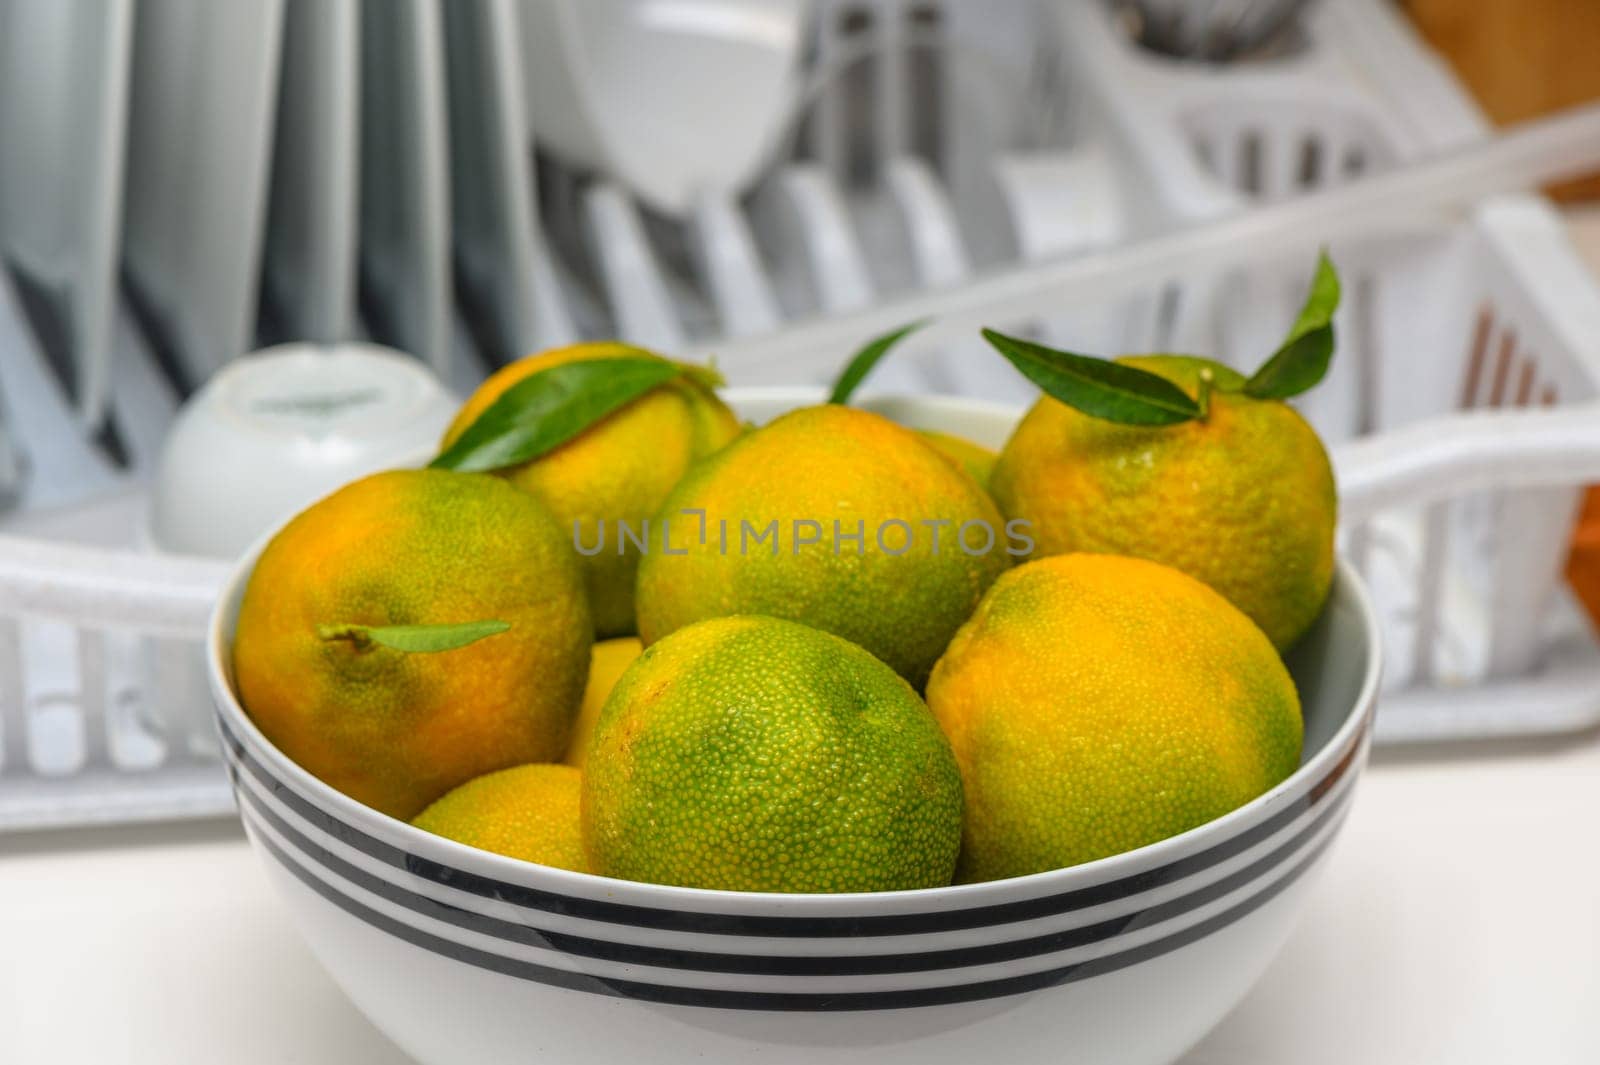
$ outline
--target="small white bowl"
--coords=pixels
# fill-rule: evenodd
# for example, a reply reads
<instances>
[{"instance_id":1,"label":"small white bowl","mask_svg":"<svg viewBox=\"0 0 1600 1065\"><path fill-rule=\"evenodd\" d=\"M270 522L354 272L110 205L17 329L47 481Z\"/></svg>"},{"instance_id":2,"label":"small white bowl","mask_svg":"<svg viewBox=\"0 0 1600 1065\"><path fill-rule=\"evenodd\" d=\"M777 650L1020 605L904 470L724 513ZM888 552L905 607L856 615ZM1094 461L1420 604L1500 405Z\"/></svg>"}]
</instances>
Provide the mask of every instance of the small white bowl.
<instances>
[{"instance_id":1,"label":"small white bowl","mask_svg":"<svg viewBox=\"0 0 1600 1065\"><path fill-rule=\"evenodd\" d=\"M207 652L224 749L247 834L317 956L364 1013L399 1045L425 1063L615 1062L900 1065L970 1065L975 1061L1156 1065L1174 1060L1236 1005L1281 946L1348 810L1366 755L1381 664L1377 622L1355 572L1341 564L1324 614L1287 660L1304 702L1306 741L1300 769L1269 793L1206 825L1144 848L1071 868L995 882L915 891L832 895L793 895L695 890L620 881L529 864L456 844L365 808L300 769L261 735L235 699L229 669L232 630L254 553L235 572L214 614ZM1016 416L992 405L942 398L869 404L914 424L997 441ZM764 391L728 396L742 414L760 417L816 398L812 391Z\"/></svg>"},{"instance_id":2,"label":"small white bowl","mask_svg":"<svg viewBox=\"0 0 1600 1065\"><path fill-rule=\"evenodd\" d=\"M165 441L152 495L148 534L151 545L162 551L235 559L264 533L321 496L360 476L409 461L436 444L459 403L423 363L400 352L373 345L353 343L327 347L299 344L276 346L233 362L213 376L185 405Z\"/></svg>"},{"instance_id":3,"label":"small white bowl","mask_svg":"<svg viewBox=\"0 0 1600 1065\"><path fill-rule=\"evenodd\" d=\"M799 62L806 41L807 5L795 0L522 0L519 11L526 66L527 105L535 137L570 162L595 168L621 182L655 208L672 213L687 212L700 194L741 192L778 144L800 90Z\"/></svg>"}]
</instances>

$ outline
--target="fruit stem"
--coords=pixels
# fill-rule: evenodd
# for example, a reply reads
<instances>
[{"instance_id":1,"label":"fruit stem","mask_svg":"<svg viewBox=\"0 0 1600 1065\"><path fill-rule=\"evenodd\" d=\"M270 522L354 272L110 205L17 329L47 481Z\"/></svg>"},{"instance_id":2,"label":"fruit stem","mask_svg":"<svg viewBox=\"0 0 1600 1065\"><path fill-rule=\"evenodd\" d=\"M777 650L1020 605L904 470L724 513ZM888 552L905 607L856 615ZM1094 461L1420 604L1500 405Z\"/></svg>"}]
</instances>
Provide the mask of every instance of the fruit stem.
<instances>
[{"instance_id":1,"label":"fruit stem","mask_svg":"<svg viewBox=\"0 0 1600 1065\"><path fill-rule=\"evenodd\" d=\"M1208 367L1204 367L1199 370L1199 380L1196 401L1199 408L1199 419L1203 421L1208 420L1211 398L1215 382L1214 372Z\"/></svg>"},{"instance_id":2,"label":"fruit stem","mask_svg":"<svg viewBox=\"0 0 1600 1065\"><path fill-rule=\"evenodd\" d=\"M324 641L344 640L350 642L357 651L369 650L373 643L368 626L353 624L319 624L316 628L317 636Z\"/></svg>"}]
</instances>

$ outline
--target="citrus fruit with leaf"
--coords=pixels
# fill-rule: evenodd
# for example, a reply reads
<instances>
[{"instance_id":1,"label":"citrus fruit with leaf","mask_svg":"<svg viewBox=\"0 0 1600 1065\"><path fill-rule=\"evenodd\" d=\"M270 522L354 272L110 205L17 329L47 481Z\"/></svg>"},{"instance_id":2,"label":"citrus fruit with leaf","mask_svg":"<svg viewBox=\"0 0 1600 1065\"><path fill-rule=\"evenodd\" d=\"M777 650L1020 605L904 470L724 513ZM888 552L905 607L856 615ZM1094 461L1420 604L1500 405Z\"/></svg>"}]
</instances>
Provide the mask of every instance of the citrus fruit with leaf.
<instances>
[{"instance_id":1,"label":"citrus fruit with leaf","mask_svg":"<svg viewBox=\"0 0 1600 1065\"><path fill-rule=\"evenodd\" d=\"M595 872L626 879L712 889L793 892L835 892L908 889L948 884L956 861L962 818L961 782L950 747L926 706L903 679L860 647L807 626L773 618L742 616L709 620L682 629L649 648L623 675L602 712L584 773L582 812L585 845Z\"/></svg>"},{"instance_id":2,"label":"citrus fruit with leaf","mask_svg":"<svg viewBox=\"0 0 1600 1065\"><path fill-rule=\"evenodd\" d=\"M494 374L467 400L444 435L437 465L456 470L492 470L547 505L563 525L570 542L584 546L581 562L599 638L631 634L634 630L633 590L639 550L619 534L619 521L639 529L693 462L723 446L742 431L736 417L714 394L715 374L668 360L645 350L614 342L593 342L549 351L514 362Z\"/></svg>"},{"instance_id":3,"label":"citrus fruit with leaf","mask_svg":"<svg viewBox=\"0 0 1600 1065\"><path fill-rule=\"evenodd\" d=\"M510 857L578 872L589 872L580 833L580 772L571 766L552 764L530 764L497 771L470 780L437 799L412 821L416 827L463 844Z\"/></svg>"},{"instance_id":4,"label":"citrus fruit with leaf","mask_svg":"<svg viewBox=\"0 0 1600 1065\"><path fill-rule=\"evenodd\" d=\"M566 764L581 769L585 762L599 714L610 692L623 672L642 651L642 643L635 637L624 637L598 642L593 647L588 681L566 754L563 760Z\"/></svg>"},{"instance_id":5,"label":"citrus fruit with leaf","mask_svg":"<svg viewBox=\"0 0 1600 1065\"><path fill-rule=\"evenodd\" d=\"M1295 771L1301 750L1302 724L1296 688L1271 643L1249 619L1205 584L1157 562L1114 556L1071 553L1025 563L998 580L932 672L927 701L951 742L965 782L966 816L958 880L1000 879L1074 865L1147 845L1212 820L1265 792Z\"/></svg>"},{"instance_id":6,"label":"citrus fruit with leaf","mask_svg":"<svg viewBox=\"0 0 1600 1065\"><path fill-rule=\"evenodd\" d=\"M1004 522L993 502L973 480L914 433L874 413L835 404L795 410L749 433L696 466L670 494L652 526L652 545L640 564L637 603L640 634L647 645L695 621L731 614L758 613L799 621L861 644L919 687L947 641L1010 559Z\"/></svg>"},{"instance_id":7,"label":"citrus fruit with leaf","mask_svg":"<svg viewBox=\"0 0 1600 1065\"><path fill-rule=\"evenodd\" d=\"M338 790L393 817L410 818L447 791L483 773L521 763L558 760L564 751L586 677L592 628L582 582L567 534L542 504L495 477L431 470L399 470L372 475L336 491L293 518L264 548L243 593L231 655L241 704L270 741L303 767Z\"/></svg>"},{"instance_id":8,"label":"citrus fruit with leaf","mask_svg":"<svg viewBox=\"0 0 1600 1065\"><path fill-rule=\"evenodd\" d=\"M1325 371L1333 343L1331 316L1337 301L1337 284L1325 262L1306 309L1285 347L1250 379L1208 358L1168 355L1129 357L1110 362L1058 351L990 331L987 338L1046 391L1018 424L995 465L990 489L1007 518L1030 522L1036 557L1078 551L1131 555L1168 564L1206 582L1255 620L1281 652L1293 644L1319 614L1332 582L1337 504L1334 478L1326 451L1314 430L1284 399L1315 384Z\"/></svg>"},{"instance_id":9,"label":"citrus fruit with leaf","mask_svg":"<svg viewBox=\"0 0 1600 1065\"><path fill-rule=\"evenodd\" d=\"M916 322L875 338L856 351L841 370L831 388L828 402L835 404L847 404L876 366L893 348L926 323ZM932 448L956 464L987 490L991 473L997 457L995 452L958 435L936 430L922 429L917 432Z\"/></svg>"}]
</instances>

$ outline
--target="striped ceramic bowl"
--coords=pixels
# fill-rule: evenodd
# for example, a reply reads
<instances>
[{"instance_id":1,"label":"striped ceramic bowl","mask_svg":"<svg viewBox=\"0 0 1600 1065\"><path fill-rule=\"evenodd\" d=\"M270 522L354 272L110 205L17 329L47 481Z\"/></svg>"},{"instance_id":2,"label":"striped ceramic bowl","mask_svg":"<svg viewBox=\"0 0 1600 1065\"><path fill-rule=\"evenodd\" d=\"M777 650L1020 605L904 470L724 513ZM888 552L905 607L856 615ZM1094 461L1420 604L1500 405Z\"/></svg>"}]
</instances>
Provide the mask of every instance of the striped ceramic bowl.
<instances>
[{"instance_id":1,"label":"striped ceramic bowl","mask_svg":"<svg viewBox=\"0 0 1600 1065\"><path fill-rule=\"evenodd\" d=\"M1324 616L1289 658L1305 706L1306 740L1302 766L1282 785L1221 819L1152 846L1072 868L997 882L927 890L830 896L716 892L624 882L532 865L458 845L372 811L312 778L271 745L242 712L229 678L231 630L253 554L241 566L219 603L210 636L210 667L225 755L248 836L318 957L360 1008L402 1047L427 1063L623 1062L858 1062L873 1065L939 1065L999 1058L1009 1062L1161 1063L1177 1058L1241 998L1286 937L1308 885L1345 818L1366 754L1379 671L1377 624L1357 577L1341 565ZM888 400L878 406L902 421L999 444L1016 413L963 400ZM742 413L757 420L812 398L808 392L734 394Z\"/></svg>"}]
</instances>

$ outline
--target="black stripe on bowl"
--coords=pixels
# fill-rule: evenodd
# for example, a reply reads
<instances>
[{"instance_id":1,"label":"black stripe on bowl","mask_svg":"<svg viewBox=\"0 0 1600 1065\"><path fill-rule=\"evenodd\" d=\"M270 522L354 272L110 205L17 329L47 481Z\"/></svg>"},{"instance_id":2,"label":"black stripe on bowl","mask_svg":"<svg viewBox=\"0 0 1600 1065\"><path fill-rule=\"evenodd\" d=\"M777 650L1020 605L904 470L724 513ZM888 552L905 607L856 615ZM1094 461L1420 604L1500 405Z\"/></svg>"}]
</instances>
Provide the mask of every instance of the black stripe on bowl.
<instances>
[{"instance_id":1,"label":"black stripe on bowl","mask_svg":"<svg viewBox=\"0 0 1600 1065\"><path fill-rule=\"evenodd\" d=\"M251 831L256 842L281 867L322 898L378 930L431 953L522 980L589 993L669 1005L760 1011L813 1011L830 1012L919 1008L1005 997L1072 983L1125 968L1185 947L1245 917L1278 896L1313 866L1336 836L1332 831L1274 882L1231 907L1168 936L1123 951L1056 968L1017 976L936 987L884 991L807 993L755 991L673 986L565 970L501 955L439 937L398 920L340 892L285 853L261 831Z\"/></svg>"},{"instance_id":2,"label":"black stripe on bowl","mask_svg":"<svg viewBox=\"0 0 1600 1065\"><path fill-rule=\"evenodd\" d=\"M566 895L511 883L461 870L410 853L366 833L315 806L290 785L273 776L218 717L218 724L225 746L249 773L306 823L371 858L431 882L488 899L551 914L630 927L720 935L802 938L846 938L924 934L1008 924L1085 909L1156 889L1188 877L1244 851L1288 826L1312 808L1351 769L1371 720L1364 720L1333 767L1305 793L1286 802L1274 815L1206 849L1152 869L1065 892L1000 904L920 913L812 917L704 912L642 906Z\"/></svg>"},{"instance_id":3,"label":"black stripe on bowl","mask_svg":"<svg viewBox=\"0 0 1600 1065\"><path fill-rule=\"evenodd\" d=\"M1309 811L1294 834L1248 864L1187 894L1112 918L1049 933L978 946L872 955L827 955L741 954L622 943L537 927L462 908L385 879L334 854L294 826L255 794L251 785L235 778L239 799L305 861L315 864L356 887L435 921L505 942L615 963L692 971L770 975L825 976L905 973L953 969L1016 960L1088 946L1172 920L1226 896L1266 874L1295 854L1346 808L1354 788L1348 788L1313 814Z\"/></svg>"}]
</instances>

